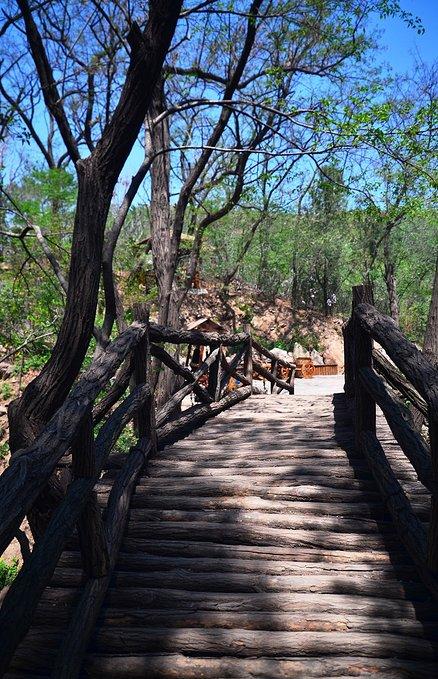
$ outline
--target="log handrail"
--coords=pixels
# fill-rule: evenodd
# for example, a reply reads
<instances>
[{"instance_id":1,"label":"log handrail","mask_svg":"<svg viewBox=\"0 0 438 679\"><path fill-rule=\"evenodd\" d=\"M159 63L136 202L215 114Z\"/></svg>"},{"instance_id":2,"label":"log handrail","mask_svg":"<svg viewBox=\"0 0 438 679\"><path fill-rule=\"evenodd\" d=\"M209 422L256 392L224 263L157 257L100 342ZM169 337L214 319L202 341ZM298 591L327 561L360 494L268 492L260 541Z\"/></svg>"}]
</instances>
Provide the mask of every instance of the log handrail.
<instances>
[{"instance_id":1,"label":"log handrail","mask_svg":"<svg viewBox=\"0 0 438 679\"><path fill-rule=\"evenodd\" d=\"M370 337L378 342L385 350L388 355L402 373L424 399L431 410L433 418L438 419L438 371L426 358L416 345L407 339L390 317L386 316L369 304L361 303L356 308L354 314L360 326Z\"/></svg>"},{"instance_id":2,"label":"log handrail","mask_svg":"<svg viewBox=\"0 0 438 679\"><path fill-rule=\"evenodd\" d=\"M272 383L293 394L294 364L276 357L252 340L248 325L243 333L206 333L165 328L149 322L144 308L134 309L137 320L109 345L82 375L62 405L29 447L16 453L0 479L0 547L2 552L15 536L22 520L59 464L72 466L73 477L60 504L54 510L44 534L37 542L5 597L0 612L0 674L5 671L18 644L27 632L40 597L50 581L66 542L77 529L85 579L83 589L55 664L55 677L76 677L114 568L126 520L131 494L137 478L147 461L157 450L179 439L211 417L259 391L253 383L253 367ZM119 456L118 475L109 496L107 507L103 515L97 504L95 487L123 430L133 420L138 441L127 456ZM152 381L150 363L151 354L185 381L156 414L153 394L149 385ZM207 345L211 353L194 372L183 366L159 343ZM290 383L285 382L253 360L253 350L291 369ZM202 402L175 416L177 406L191 392ZM224 395L231 375L235 375L240 383L237 389ZM237 347L235 357L228 362L226 356L227 347ZM208 374L208 388L199 382ZM101 427L95 437L97 423Z\"/></svg>"},{"instance_id":3,"label":"log handrail","mask_svg":"<svg viewBox=\"0 0 438 679\"><path fill-rule=\"evenodd\" d=\"M386 359L382 352L374 348L373 355L374 367L391 386L401 393L402 397L408 399L426 418L428 414L427 403L405 377L402 372L397 369L396 366Z\"/></svg>"},{"instance_id":4,"label":"log handrail","mask_svg":"<svg viewBox=\"0 0 438 679\"><path fill-rule=\"evenodd\" d=\"M372 291L370 286L356 286L353 290L353 306L351 319L344 327L345 355L349 359L346 363L346 395L355 399L355 434L356 444L366 457L399 533L401 539L410 553L432 594L438 598L438 371L415 345L408 340L392 319L378 311L372 304ZM404 493L377 437L375 418L376 403L380 407L395 438L416 472L419 480L431 493L432 505L429 529L427 534L416 518L409 500ZM383 378L428 417L430 447L426 444L420 433L415 430L404 412L404 404L396 400L387 388ZM371 345L374 340L378 342L395 365L391 363ZM380 372L382 377L377 376L374 368Z\"/></svg>"}]
</instances>

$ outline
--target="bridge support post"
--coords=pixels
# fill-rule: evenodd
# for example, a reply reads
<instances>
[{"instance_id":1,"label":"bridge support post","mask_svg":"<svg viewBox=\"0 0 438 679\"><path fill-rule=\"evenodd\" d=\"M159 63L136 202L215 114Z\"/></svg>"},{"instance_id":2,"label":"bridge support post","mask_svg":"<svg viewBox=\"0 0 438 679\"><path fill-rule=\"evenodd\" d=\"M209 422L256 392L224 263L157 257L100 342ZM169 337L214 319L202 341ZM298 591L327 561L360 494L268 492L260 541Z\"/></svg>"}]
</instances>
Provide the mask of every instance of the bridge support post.
<instances>
[{"instance_id":1,"label":"bridge support post","mask_svg":"<svg viewBox=\"0 0 438 679\"><path fill-rule=\"evenodd\" d=\"M248 340L247 349L244 358L244 375L249 382L252 389L253 377L253 371L252 348L253 350L252 343L251 328L249 323L244 324L244 330L249 336Z\"/></svg>"},{"instance_id":2,"label":"bridge support post","mask_svg":"<svg viewBox=\"0 0 438 679\"><path fill-rule=\"evenodd\" d=\"M149 329L133 353L133 379L135 386L142 384L151 384L151 353L150 348ZM155 417L155 404L153 394L151 399L147 399L143 407L139 410L134 419L137 435L139 439L145 436L150 437L152 453L153 455L157 449L157 439ZM137 304L134 308L134 314L135 320L145 323L149 323L149 308L144 304Z\"/></svg>"},{"instance_id":3,"label":"bridge support post","mask_svg":"<svg viewBox=\"0 0 438 679\"><path fill-rule=\"evenodd\" d=\"M365 368L372 368L373 364L372 352L373 348L373 339L361 327L353 312L356 306L362 302L373 303L373 298L372 287L368 285L353 286L353 309L352 320L353 338L352 353L349 358L354 362L353 377L353 384L355 400L355 435L356 445L359 451L361 448L361 436L363 432L370 432L375 435L376 433L376 405L374 400L368 393L361 383L358 377L360 369ZM349 368L351 370L351 362Z\"/></svg>"},{"instance_id":4,"label":"bridge support post","mask_svg":"<svg viewBox=\"0 0 438 679\"><path fill-rule=\"evenodd\" d=\"M438 575L438 497L435 491L432 494L432 503L428 536L428 553L427 558L429 567L435 575ZM435 489L438 485L438 412L429 407L428 411L430 450L432 470L432 483Z\"/></svg>"},{"instance_id":5,"label":"bridge support post","mask_svg":"<svg viewBox=\"0 0 438 679\"><path fill-rule=\"evenodd\" d=\"M84 571L89 578L99 578L107 575L109 568L109 559L107 543L103 523L101 511L98 505L96 492L92 491L77 524L82 564ZM74 479L94 477L95 472L95 454L93 430L93 420L90 408L82 420L75 443L72 447L72 471Z\"/></svg>"},{"instance_id":6,"label":"bridge support post","mask_svg":"<svg viewBox=\"0 0 438 679\"><path fill-rule=\"evenodd\" d=\"M218 353L216 358L213 363L210 367L208 374L208 392L214 402L220 400L221 384L221 366L222 364L223 348L220 344Z\"/></svg>"}]
</instances>

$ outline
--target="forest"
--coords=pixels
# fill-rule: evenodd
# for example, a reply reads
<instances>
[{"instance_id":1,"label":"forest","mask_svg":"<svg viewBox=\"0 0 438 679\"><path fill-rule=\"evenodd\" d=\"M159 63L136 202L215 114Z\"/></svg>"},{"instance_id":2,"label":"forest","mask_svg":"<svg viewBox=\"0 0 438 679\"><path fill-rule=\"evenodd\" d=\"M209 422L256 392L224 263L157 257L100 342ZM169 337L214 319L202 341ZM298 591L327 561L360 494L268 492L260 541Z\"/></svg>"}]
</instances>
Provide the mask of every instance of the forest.
<instances>
[{"instance_id":1,"label":"forest","mask_svg":"<svg viewBox=\"0 0 438 679\"><path fill-rule=\"evenodd\" d=\"M438 532L438 64L423 47L434 30L426 4L400 0L0 0L0 676L104 677L260 677L435 676L437 658Z\"/></svg>"},{"instance_id":2,"label":"forest","mask_svg":"<svg viewBox=\"0 0 438 679\"><path fill-rule=\"evenodd\" d=\"M93 343L104 347L116 325L121 328L135 301L148 301L159 321L178 326L178 311L196 274L225 290L235 280L256 288L266 299L285 296L295 307L346 316L349 310L351 285L372 280L380 309L388 311L414 341L423 343L436 261L437 228L436 213L437 67L418 62L411 73L392 73L375 61L379 53L379 22L396 17L414 32L425 31L420 20L393 2L309 2L285 2L223 3L217 12L213 3L190 4L183 11L150 108L125 156L107 204L106 235L101 247L102 273L93 306L97 303ZM5 3L2 36L2 162L0 230L0 342L3 358L24 370L40 369L49 357L64 315L78 200L77 158L94 154L119 98L131 49L125 25L144 21L144 3L132 3L127 9L116 1L102 8L96 3L60 3L50 2L33 14L47 57L30 52L13 3ZM53 78L50 97L43 92L46 78Z\"/></svg>"}]
</instances>

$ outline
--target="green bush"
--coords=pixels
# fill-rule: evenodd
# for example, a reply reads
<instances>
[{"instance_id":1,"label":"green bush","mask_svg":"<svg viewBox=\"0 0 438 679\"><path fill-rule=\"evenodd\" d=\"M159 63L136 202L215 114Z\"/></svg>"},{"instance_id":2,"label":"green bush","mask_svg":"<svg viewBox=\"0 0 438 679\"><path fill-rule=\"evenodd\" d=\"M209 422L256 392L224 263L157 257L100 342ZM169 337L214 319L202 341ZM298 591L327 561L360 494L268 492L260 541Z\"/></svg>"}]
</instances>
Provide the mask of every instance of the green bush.
<instances>
[{"instance_id":1,"label":"green bush","mask_svg":"<svg viewBox=\"0 0 438 679\"><path fill-rule=\"evenodd\" d=\"M14 580L17 576L19 571L19 565L18 558L13 559L11 565L2 559L0 559L0 589L10 585Z\"/></svg>"}]
</instances>

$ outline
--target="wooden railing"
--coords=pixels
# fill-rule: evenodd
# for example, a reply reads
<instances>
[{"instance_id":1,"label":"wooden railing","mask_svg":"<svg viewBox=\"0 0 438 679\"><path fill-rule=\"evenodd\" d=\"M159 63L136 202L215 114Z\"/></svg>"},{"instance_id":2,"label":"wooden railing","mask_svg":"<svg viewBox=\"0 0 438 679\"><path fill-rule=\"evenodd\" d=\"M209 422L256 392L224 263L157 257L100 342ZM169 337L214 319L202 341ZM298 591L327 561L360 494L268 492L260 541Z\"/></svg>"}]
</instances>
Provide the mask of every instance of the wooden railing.
<instances>
[{"instance_id":1,"label":"wooden railing","mask_svg":"<svg viewBox=\"0 0 438 679\"><path fill-rule=\"evenodd\" d=\"M14 455L9 466L0 477L0 554L20 531L20 524L60 465L70 468L72 477L62 501L54 510L44 535L38 540L4 599L0 612L0 676L5 671L18 644L29 628L41 595L50 581L64 547L76 529L85 580L55 665L54 677L73 677L78 675L82 658L110 581L120 546L132 493L141 470L156 450L176 440L214 415L248 397L253 391L253 363L274 384L293 393L293 371L287 384L253 360L253 349L273 361L282 362L268 351L253 342L250 333L222 334L177 330L149 324L142 311L137 309L138 320L109 345L82 375L66 400L30 447ZM117 466L121 468L112 486L104 512L98 504L95 487L102 473L111 463L111 453L125 427L133 419L137 442L126 455L117 455ZM160 409L156 410L151 385L155 383L154 372L163 364L184 382ZM188 344L208 347L211 353L194 372L182 365L164 348L163 344ZM193 391L199 403L179 413L178 406ZM235 347L236 354L229 360L226 355L226 347ZM230 375L238 380L233 391L229 391ZM199 383L208 374L207 387Z\"/></svg>"},{"instance_id":2,"label":"wooden railing","mask_svg":"<svg viewBox=\"0 0 438 679\"><path fill-rule=\"evenodd\" d=\"M372 290L367 286L356 286L353 290L353 308L351 318L344 329L346 374L345 389L347 396L354 397L355 443L368 459L373 475L395 524L402 542L416 564L425 582L434 596L438 598L438 372L417 347L404 336L392 319L380 313L372 304ZM416 473L418 479L431 494L431 510L428 531L417 517L403 488L394 472L376 433L376 404L380 407L394 436ZM392 392L387 383L428 418L429 445L412 424L403 401ZM393 363L387 360L382 353L373 348L373 339L382 347Z\"/></svg>"}]
</instances>

